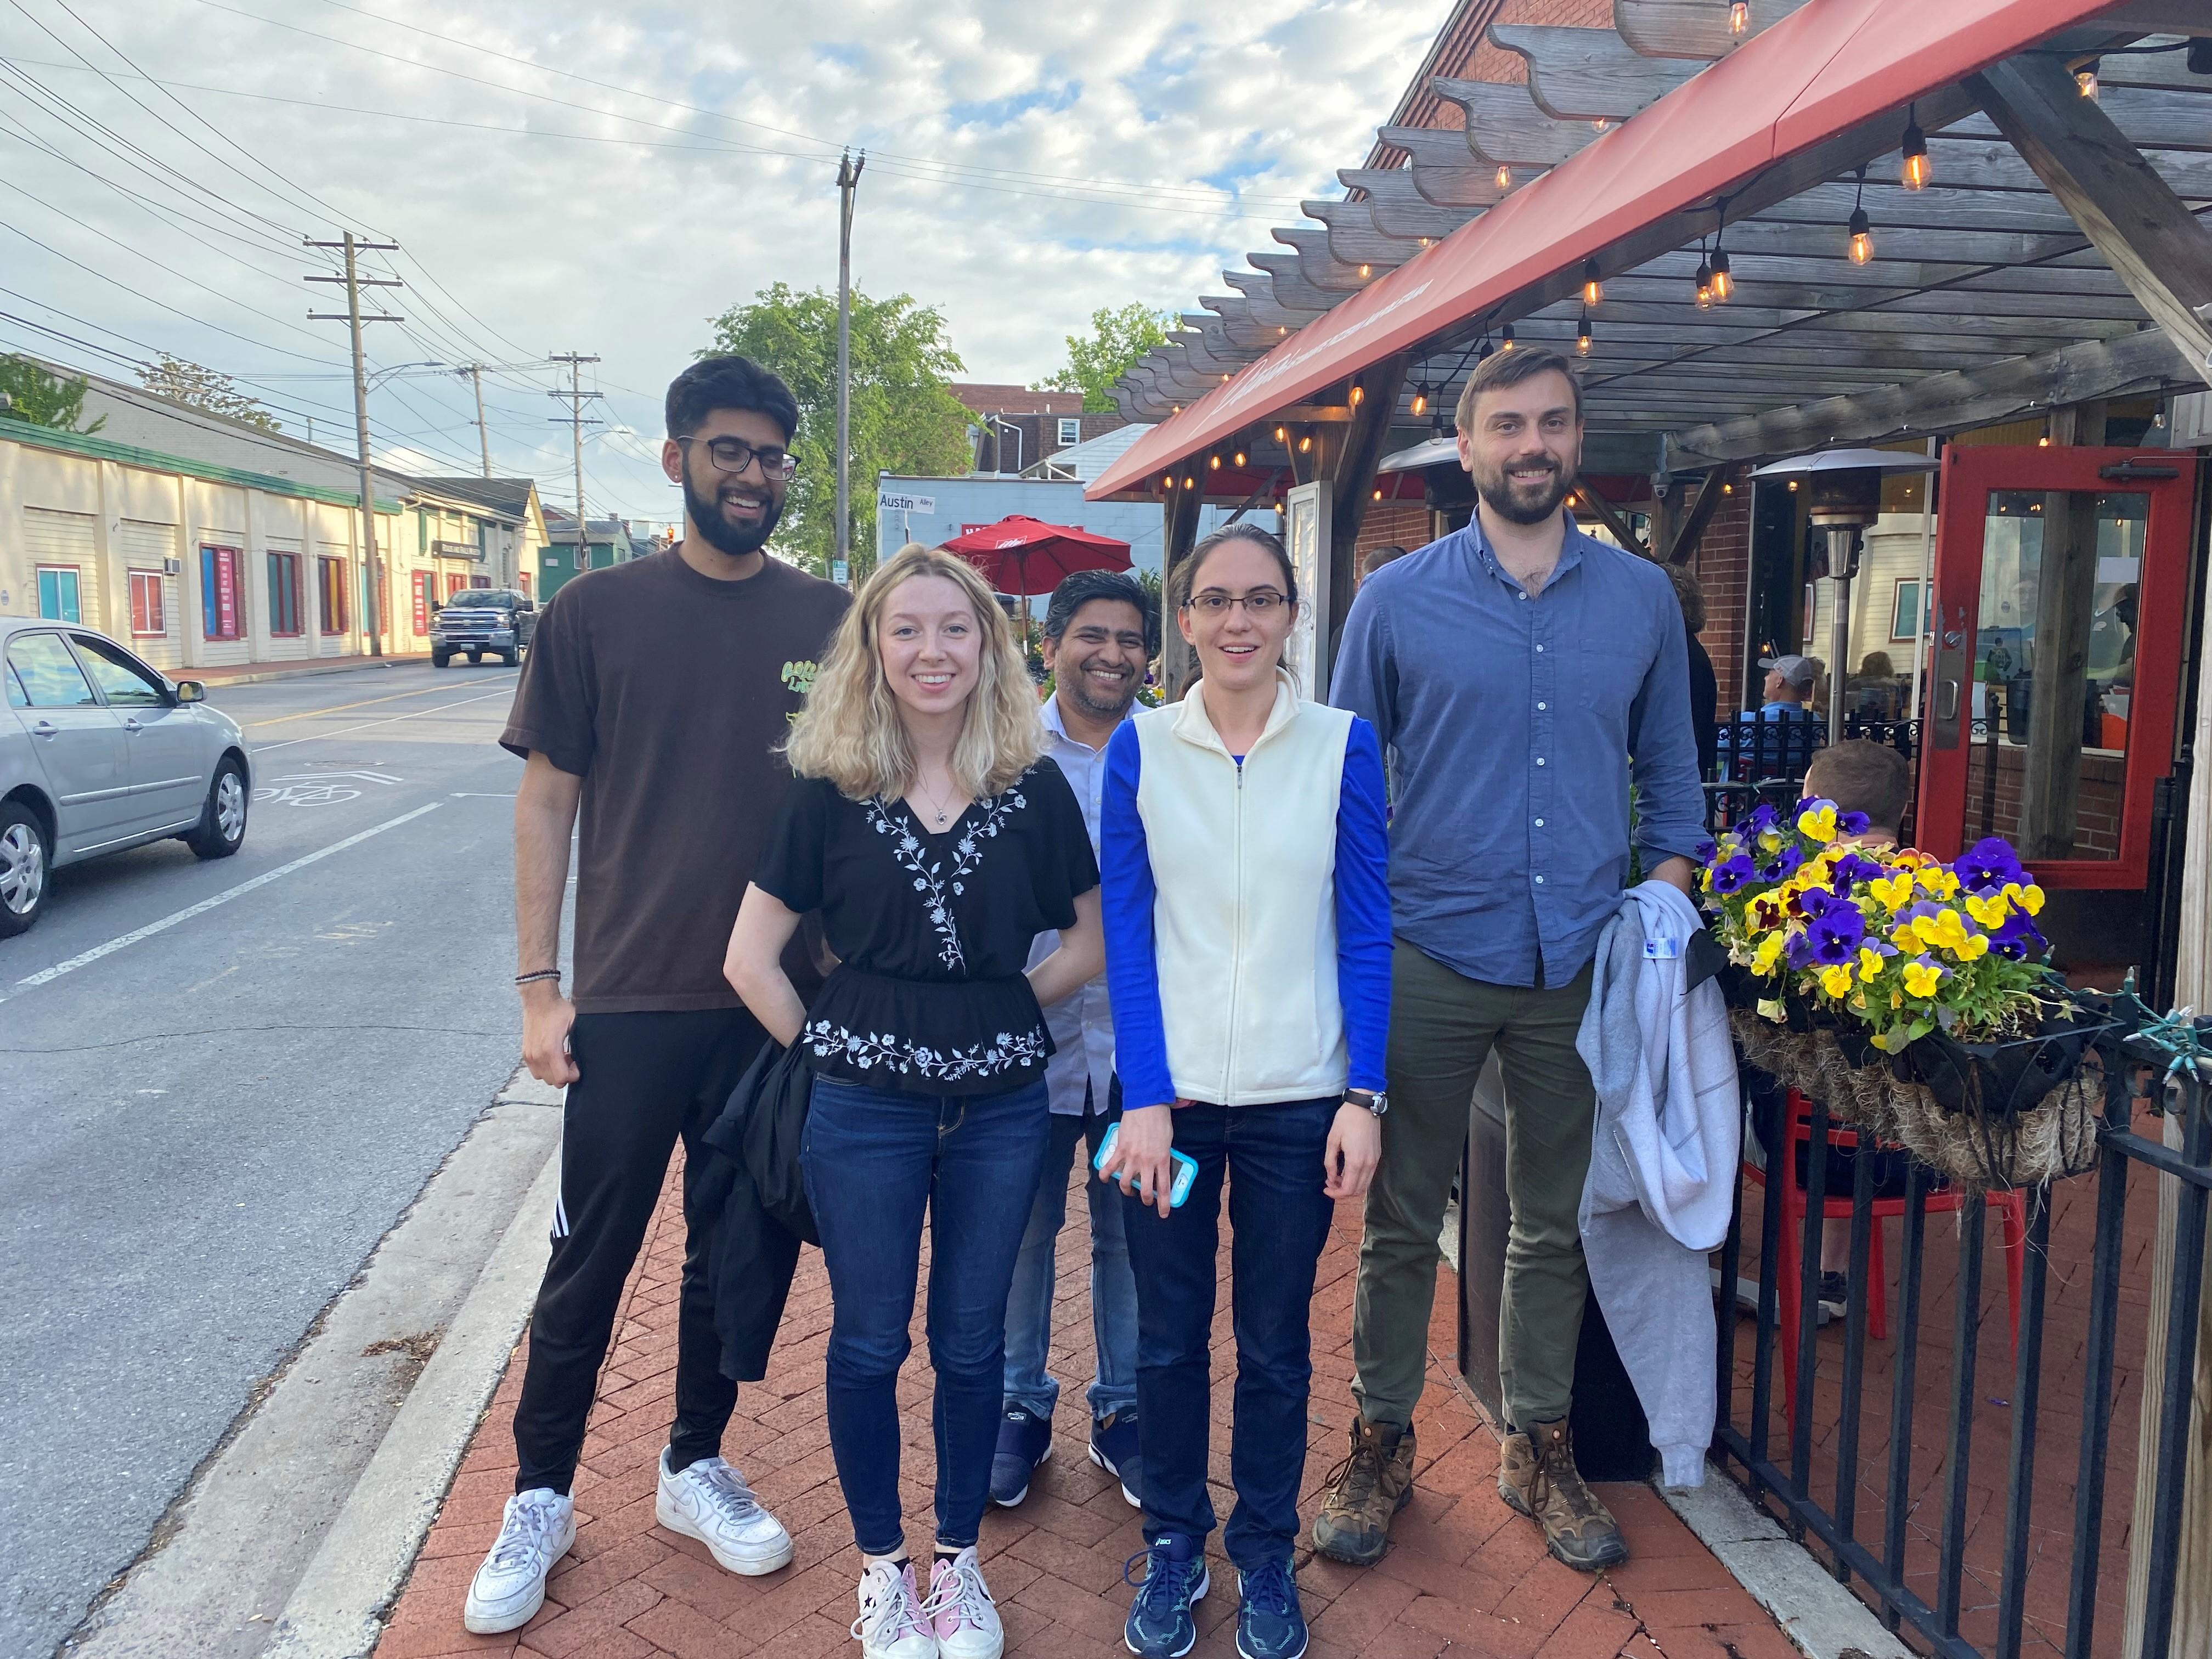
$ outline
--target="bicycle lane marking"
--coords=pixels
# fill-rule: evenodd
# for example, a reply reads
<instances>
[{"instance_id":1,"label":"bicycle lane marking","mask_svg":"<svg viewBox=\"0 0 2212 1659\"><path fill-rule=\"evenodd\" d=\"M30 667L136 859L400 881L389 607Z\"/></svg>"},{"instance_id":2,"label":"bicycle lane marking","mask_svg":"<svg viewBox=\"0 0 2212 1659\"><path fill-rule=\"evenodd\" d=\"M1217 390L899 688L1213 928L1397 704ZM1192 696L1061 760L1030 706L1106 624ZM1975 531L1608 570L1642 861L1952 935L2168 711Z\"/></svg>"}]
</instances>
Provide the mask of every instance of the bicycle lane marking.
<instances>
[{"instance_id":1,"label":"bicycle lane marking","mask_svg":"<svg viewBox=\"0 0 2212 1659\"><path fill-rule=\"evenodd\" d=\"M16 981L18 990L43 985L219 907L317 862L439 809L446 803L434 801L308 854L225 890Z\"/></svg>"},{"instance_id":2,"label":"bicycle lane marking","mask_svg":"<svg viewBox=\"0 0 2212 1659\"><path fill-rule=\"evenodd\" d=\"M507 695L506 690L502 690L430 708L374 720L328 732L284 740L277 743L256 746L251 752L254 757L301 743L320 741L383 725L410 720Z\"/></svg>"}]
</instances>

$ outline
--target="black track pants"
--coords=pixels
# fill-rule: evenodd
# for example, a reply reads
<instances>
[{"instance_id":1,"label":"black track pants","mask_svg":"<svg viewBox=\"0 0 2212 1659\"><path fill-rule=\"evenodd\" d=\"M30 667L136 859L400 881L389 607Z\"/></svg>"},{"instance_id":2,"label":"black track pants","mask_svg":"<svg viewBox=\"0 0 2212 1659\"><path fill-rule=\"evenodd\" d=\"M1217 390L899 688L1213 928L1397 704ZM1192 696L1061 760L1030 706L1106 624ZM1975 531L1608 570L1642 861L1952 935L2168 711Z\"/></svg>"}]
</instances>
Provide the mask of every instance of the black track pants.
<instances>
[{"instance_id":1,"label":"black track pants","mask_svg":"<svg viewBox=\"0 0 2212 1659\"><path fill-rule=\"evenodd\" d=\"M526 1374L514 1424L519 1463L516 1488L569 1491L623 1287L662 1189L674 1145L680 1133L687 1152L684 1182L687 1246L683 1272L671 1465L678 1470L716 1452L735 1404L737 1384L722 1375L707 1268L714 1216L700 1213L693 1197L703 1169L700 1139L766 1036L743 1009L578 1015L569 1040L580 1079L568 1089L564 1115L561 1197L554 1224L551 1254L532 1314ZM789 1288L787 1269L775 1299Z\"/></svg>"}]
</instances>

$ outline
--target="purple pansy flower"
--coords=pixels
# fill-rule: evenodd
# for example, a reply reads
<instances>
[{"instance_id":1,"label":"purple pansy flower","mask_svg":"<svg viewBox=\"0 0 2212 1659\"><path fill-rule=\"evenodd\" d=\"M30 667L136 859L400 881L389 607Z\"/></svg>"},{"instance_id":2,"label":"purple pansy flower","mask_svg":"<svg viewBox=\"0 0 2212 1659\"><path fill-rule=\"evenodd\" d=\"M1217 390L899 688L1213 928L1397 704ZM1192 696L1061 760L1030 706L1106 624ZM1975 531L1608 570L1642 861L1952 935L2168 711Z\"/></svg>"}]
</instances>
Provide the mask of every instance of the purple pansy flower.
<instances>
[{"instance_id":1,"label":"purple pansy flower","mask_svg":"<svg viewBox=\"0 0 2212 1659\"><path fill-rule=\"evenodd\" d=\"M1784 845L1772 859L1759 866L1758 872L1762 878L1774 883L1787 880L1803 863L1804 856L1801 849L1794 845Z\"/></svg>"},{"instance_id":2,"label":"purple pansy flower","mask_svg":"<svg viewBox=\"0 0 2212 1659\"><path fill-rule=\"evenodd\" d=\"M1777 828L1781 821L1778 809L1770 803L1762 801L1753 808L1744 822L1747 833L1754 836L1764 831Z\"/></svg>"},{"instance_id":3,"label":"purple pansy flower","mask_svg":"<svg viewBox=\"0 0 2212 1659\"><path fill-rule=\"evenodd\" d=\"M1886 866L1878 860L1867 858L1853 851L1846 851L1835 860L1832 866L1834 889L1839 894L1846 893L1859 882L1881 878L1887 874Z\"/></svg>"},{"instance_id":4,"label":"purple pansy flower","mask_svg":"<svg viewBox=\"0 0 2212 1659\"><path fill-rule=\"evenodd\" d=\"M1992 836L1983 839L1954 862L1953 869L1965 890L1979 895L2001 890L2008 883L2025 881L2027 873L2013 848L2002 838Z\"/></svg>"},{"instance_id":5,"label":"purple pansy flower","mask_svg":"<svg viewBox=\"0 0 2212 1659\"><path fill-rule=\"evenodd\" d=\"M1729 895L1738 891L1753 878L1754 872L1752 861L1747 855L1738 854L1715 866L1712 871L1712 889L1717 894Z\"/></svg>"},{"instance_id":6,"label":"purple pansy flower","mask_svg":"<svg viewBox=\"0 0 2212 1659\"><path fill-rule=\"evenodd\" d=\"M1801 932L1790 936L1784 949L1785 957L1792 968L1802 969L1811 965L1815 959L1814 954L1814 942L1808 933Z\"/></svg>"},{"instance_id":7,"label":"purple pansy flower","mask_svg":"<svg viewBox=\"0 0 2212 1659\"><path fill-rule=\"evenodd\" d=\"M1809 919L1820 916L1838 902L1837 896L1827 890L1815 887L1808 889L1799 896L1799 908L1802 914Z\"/></svg>"},{"instance_id":8,"label":"purple pansy flower","mask_svg":"<svg viewBox=\"0 0 2212 1659\"><path fill-rule=\"evenodd\" d=\"M1852 963L1865 937L1864 923L1854 907L1835 904L1811 922L1807 932L1812 960L1828 965Z\"/></svg>"},{"instance_id":9,"label":"purple pansy flower","mask_svg":"<svg viewBox=\"0 0 2212 1659\"><path fill-rule=\"evenodd\" d=\"M2033 920L2024 912L2015 908L1990 936L1992 947L2001 955L2014 960L2021 960L2045 954L2049 948L2049 941L2039 931Z\"/></svg>"},{"instance_id":10,"label":"purple pansy flower","mask_svg":"<svg viewBox=\"0 0 2212 1659\"><path fill-rule=\"evenodd\" d=\"M1708 838L1699 842L1695 850L1695 857L1700 864L1711 862L1717 850L1717 843L1714 840Z\"/></svg>"},{"instance_id":11,"label":"purple pansy flower","mask_svg":"<svg viewBox=\"0 0 2212 1659\"><path fill-rule=\"evenodd\" d=\"M1856 836L1867 834L1871 827L1870 817L1862 811L1845 811L1838 814L1838 830L1844 835Z\"/></svg>"}]
</instances>

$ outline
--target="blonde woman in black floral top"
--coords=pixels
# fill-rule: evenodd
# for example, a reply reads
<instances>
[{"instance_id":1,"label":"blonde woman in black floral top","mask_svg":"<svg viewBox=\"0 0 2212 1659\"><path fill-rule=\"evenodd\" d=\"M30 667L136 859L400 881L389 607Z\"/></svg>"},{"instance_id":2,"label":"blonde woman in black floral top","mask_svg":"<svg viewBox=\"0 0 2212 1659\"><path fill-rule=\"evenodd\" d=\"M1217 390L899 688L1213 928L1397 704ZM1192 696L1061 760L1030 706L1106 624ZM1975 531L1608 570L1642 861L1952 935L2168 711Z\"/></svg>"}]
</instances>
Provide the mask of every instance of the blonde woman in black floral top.
<instances>
[{"instance_id":1,"label":"blonde woman in black floral top","mask_svg":"<svg viewBox=\"0 0 2212 1659\"><path fill-rule=\"evenodd\" d=\"M998 1659L1004 1640L975 1552L1000 1413L1005 1305L1048 1131L1044 1065L1053 1048L1041 1010L1091 980L1103 965L1097 868L1082 811L1054 763L1041 757L1034 692L988 586L969 566L943 551L910 545L871 575L841 627L787 749L796 778L733 929L725 970L745 1004L778 1042L802 1043L817 1073L802 1165L831 1281L835 1310L828 1354L828 1426L864 1568L854 1631L867 1659ZM906 1357L925 1210L933 1229L928 1337L936 1381L937 1540L925 1595L902 1536L896 1376ZM803 914L817 908L839 966L808 1009L782 971L779 957ZM1058 929L1061 948L1024 973L1032 939Z\"/></svg>"}]
</instances>

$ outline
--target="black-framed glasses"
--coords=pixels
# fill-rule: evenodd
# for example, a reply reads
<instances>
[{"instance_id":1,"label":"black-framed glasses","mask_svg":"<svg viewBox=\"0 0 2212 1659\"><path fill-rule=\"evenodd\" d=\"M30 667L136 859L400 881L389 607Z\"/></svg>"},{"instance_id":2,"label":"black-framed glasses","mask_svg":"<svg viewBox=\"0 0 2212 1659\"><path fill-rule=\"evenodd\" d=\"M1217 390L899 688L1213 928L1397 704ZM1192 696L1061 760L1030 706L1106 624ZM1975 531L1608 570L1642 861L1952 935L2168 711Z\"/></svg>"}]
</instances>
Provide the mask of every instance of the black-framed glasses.
<instances>
[{"instance_id":1,"label":"black-framed glasses","mask_svg":"<svg viewBox=\"0 0 2212 1659\"><path fill-rule=\"evenodd\" d=\"M687 435L675 440L680 445L702 443L714 468L726 475L740 475L757 460L765 480L788 482L795 474L797 461L787 450L772 447L757 447L734 437L721 436L707 441Z\"/></svg>"},{"instance_id":2,"label":"black-framed glasses","mask_svg":"<svg viewBox=\"0 0 2212 1659\"><path fill-rule=\"evenodd\" d=\"M1287 605L1290 602L1286 595L1273 589L1260 589L1242 596L1235 596L1216 591L1205 592L1192 596L1189 605L1206 616L1224 617L1231 607L1241 604L1248 616L1256 620L1268 618L1275 609Z\"/></svg>"}]
</instances>

